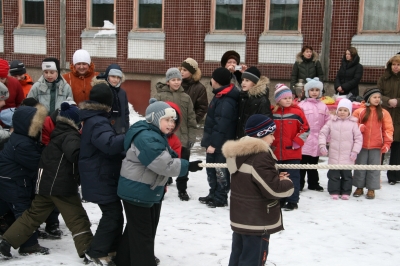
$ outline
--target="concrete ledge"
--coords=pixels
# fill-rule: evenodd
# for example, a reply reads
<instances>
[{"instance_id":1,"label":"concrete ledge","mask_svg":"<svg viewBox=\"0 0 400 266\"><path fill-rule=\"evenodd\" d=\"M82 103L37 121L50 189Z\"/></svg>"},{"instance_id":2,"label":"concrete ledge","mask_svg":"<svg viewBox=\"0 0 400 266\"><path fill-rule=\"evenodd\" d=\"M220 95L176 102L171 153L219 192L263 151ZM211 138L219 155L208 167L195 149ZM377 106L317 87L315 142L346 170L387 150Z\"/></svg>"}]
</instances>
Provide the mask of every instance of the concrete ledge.
<instances>
[{"instance_id":1,"label":"concrete ledge","mask_svg":"<svg viewBox=\"0 0 400 266\"><path fill-rule=\"evenodd\" d=\"M83 30L80 36L82 38L101 38L112 39L116 39L116 37L115 30L110 30L110 34L108 35L102 35L104 34L98 35L97 36L95 35L101 31L106 31L104 30Z\"/></svg>"},{"instance_id":2,"label":"concrete ledge","mask_svg":"<svg viewBox=\"0 0 400 266\"><path fill-rule=\"evenodd\" d=\"M161 41L165 41L165 33L163 32L133 32L131 31L128 35L128 40L144 40Z\"/></svg>"},{"instance_id":3,"label":"concrete ledge","mask_svg":"<svg viewBox=\"0 0 400 266\"><path fill-rule=\"evenodd\" d=\"M393 44L400 45L400 35L394 34L369 34L367 35L354 35L351 41L352 46L353 45L366 44L370 44L374 45L379 44Z\"/></svg>"},{"instance_id":4,"label":"concrete ledge","mask_svg":"<svg viewBox=\"0 0 400 266\"><path fill-rule=\"evenodd\" d=\"M14 28L13 35L17 35L32 36L46 36L47 30L43 28L44 29L34 28ZM1 30L4 31L4 30L5 29Z\"/></svg>"},{"instance_id":5,"label":"concrete ledge","mask_svg":"<svg viewBox=\"0 0 400 266\"><path fill-rule=\"evenodd\" d=\"M261 35L259 38L259 44L272 43L280 43L303 44L303 36L301 35Z\"/></svg>"},{"instance_id":6,"label":"concrete ledge","mask_svg":"<svg viewBox=\"0 0 400 266\"><path fill-rule=\"evenodd\" d=\"M207 34L205 37L204 42L209 43L246 43L246 35L242 34Z\"/></svg>"}]
</instances>

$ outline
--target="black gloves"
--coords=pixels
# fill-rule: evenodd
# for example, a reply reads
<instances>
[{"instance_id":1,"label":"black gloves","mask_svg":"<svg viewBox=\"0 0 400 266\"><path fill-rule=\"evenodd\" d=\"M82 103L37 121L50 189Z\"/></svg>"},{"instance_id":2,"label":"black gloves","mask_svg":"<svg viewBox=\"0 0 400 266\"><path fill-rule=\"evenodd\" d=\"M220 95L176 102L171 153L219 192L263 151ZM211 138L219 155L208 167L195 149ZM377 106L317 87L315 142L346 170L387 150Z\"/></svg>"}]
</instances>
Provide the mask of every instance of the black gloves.
<instances>
[{"instance_id":1,"label":"black gloves","mask_svg":"<svg viewBox=\"0 0 400 266\"><path fill-rule=\"evenodd\" d=\"M200 163L202 163L202 161L200 160L196 161L189 162L189 168L188 168L190 172L195 172L203 169L204 168L197 165Z\"/></svg>"}]
</instances>

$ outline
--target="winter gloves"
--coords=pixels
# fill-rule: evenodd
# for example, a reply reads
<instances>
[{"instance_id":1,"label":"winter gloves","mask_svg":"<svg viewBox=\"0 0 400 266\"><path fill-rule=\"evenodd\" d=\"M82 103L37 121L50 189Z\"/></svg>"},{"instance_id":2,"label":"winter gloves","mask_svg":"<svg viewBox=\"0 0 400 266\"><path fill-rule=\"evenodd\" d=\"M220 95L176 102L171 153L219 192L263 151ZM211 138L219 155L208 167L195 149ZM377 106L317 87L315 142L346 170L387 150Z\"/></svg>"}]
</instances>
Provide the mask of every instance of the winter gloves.
<instances>
[{"instance_id":1,"label":"winter gloves","mask_svg":"<svg viewBox=\"0 0 400 266\"><path fill-rule=\"evenodd\" d=\"M320 146L320 153L324 156L328 155L328 151L325 146Z\"/></svg>"},{"instance_id":2,"label":"winter gloves","mask_svg":"<svg viewBox=\"0 0 400 266\"><path fill-rule=\"evenodd\" d=\"M203 169L203 167L198 166L199 163L203 163L202 162L201 160L199 160L195 161L189 162L189 166L188 170L191 172L195 172Z\"/></svg>"},{"instance_id":3,"label":"winter gloves","mask_svg":"<svg viewBox=\"0 0 400 266\"><path fill-rule=\"evenodd\" d=\"M387 153L390 148L389 146L385 145L383 145L382 149L381 147L381 152L382 154Z\"/></svg>"},{"instance_id":4,"label":"winter gloves","mask_svg":"<svg viewBox=\"0 0 400 266\"><path fill-rule=\"evenodd\" d=\"M350 157L351 160L354 161L355 161L357 157L357 153L355 152L351 152Z\"/></svg>"}]
</instances>

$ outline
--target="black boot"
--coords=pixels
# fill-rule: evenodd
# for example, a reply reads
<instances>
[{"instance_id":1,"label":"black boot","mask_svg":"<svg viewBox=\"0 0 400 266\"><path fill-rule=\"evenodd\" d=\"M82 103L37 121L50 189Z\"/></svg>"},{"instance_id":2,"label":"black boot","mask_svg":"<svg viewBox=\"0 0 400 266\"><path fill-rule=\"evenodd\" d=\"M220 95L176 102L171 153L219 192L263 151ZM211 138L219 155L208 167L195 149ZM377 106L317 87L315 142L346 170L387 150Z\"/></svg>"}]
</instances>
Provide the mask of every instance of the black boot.
<instances>
[{"instance_id":1,"label":"black boot","mask_svg":"<svg viewBox=\"0 0 400 266\"><path fill-rule=\"evenodd\" d=\"M211 201L213 201L213 197L212 197L209 195L208 195L204 197L199 197L199 201L204 204L206 204Z\"/></svg>"},{"instance_id":2,"label":"black boot","mask_svg":"<svg viewBox=\"0 0 400 266\"><path fill-rule=\"evenodd\" d=\"M55 224L46 225L45 230L45 231L51 238L60 239L63 233L59 228L59 224L57 223L53 223Z\"/></svg>"},{"instance_id":3,"label":"black boot","mask_svg":"<svg viewBox=\"0 0 400 266\"><path fill-rule=\"evenodd\" d=\"M25 248L20 247L19 252L20 255L40 254L45 255L49 254L49 249L41 246L38 243L34 245L29 247L23 247Z\"/></svg>"},{"instance_id":4,"label":"black boot","mask_svg":"<svg viewBox=\"0 0 400 266\"><path fill-rule=\"evenodd\" d=\"M178 197L183 201L189 201L190 198L186 191L186 190L182 191L179 191L178 193Z\"/></svg>"},{"instance_id":5,"label":"black boot","mask_svg":"<svg viewBox=\"0 0 400 266\"><path fill-rule=\"evenodd\" d=\"M6 240L2 240L0 244L0 257L2 257L6 259L8 259L12 258L12 256L10 252L11 248L11 246Z\"/></svg>"}]
</instances>

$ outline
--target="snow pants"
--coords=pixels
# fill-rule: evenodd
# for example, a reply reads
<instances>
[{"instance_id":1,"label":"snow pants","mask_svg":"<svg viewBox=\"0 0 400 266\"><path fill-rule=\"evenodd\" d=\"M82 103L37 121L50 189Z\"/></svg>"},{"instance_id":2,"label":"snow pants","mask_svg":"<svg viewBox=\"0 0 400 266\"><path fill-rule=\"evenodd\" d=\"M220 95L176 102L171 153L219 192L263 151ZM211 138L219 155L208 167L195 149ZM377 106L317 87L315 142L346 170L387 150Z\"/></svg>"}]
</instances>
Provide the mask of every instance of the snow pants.
<instances>
[{"instance_id":1,"label":"snow pants","mask_svg":"<svg viewBox=\"0 0 400 266\"><path fill-rule=\"evenodd\" d=\"M353 186L360 188L366 188L370 190L380 190L380 170L354 170ZM380 149L366 149L362 148L356 159L356 164L367 165L381 165L381 156Z\"/></svg>"}]
</instances>

